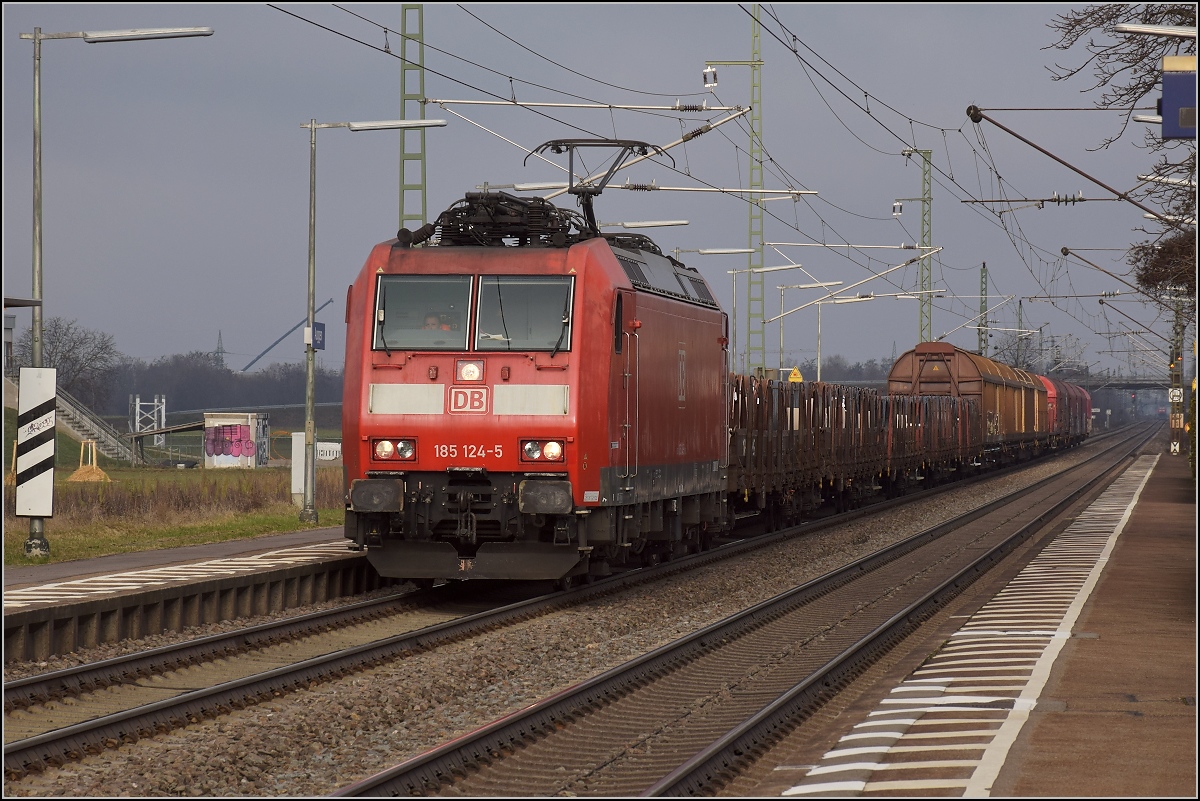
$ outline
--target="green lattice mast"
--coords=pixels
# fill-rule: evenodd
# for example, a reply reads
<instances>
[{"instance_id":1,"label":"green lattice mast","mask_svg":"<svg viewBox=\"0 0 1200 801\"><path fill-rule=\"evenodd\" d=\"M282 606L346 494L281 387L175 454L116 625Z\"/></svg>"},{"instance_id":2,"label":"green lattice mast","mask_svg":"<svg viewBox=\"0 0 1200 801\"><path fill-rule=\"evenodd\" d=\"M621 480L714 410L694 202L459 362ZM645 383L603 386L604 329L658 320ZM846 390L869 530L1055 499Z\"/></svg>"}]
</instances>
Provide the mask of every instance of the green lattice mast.
<instances>
[{"instance_id":1,"label":"green lattice mast","mask_svg":"<svg viewBox=\"0 0 1200 801\"><path fill-rule=\"evenodd\" d=\"M399 227L415 230L427 223L427 188L425 128L401 130ZM423 24L423 4L406 4L402 6L401 73L401 120L425 119Z\"/></svg>"},{"instance_id":2,"label":"green lattice mast","mask_svg":"<svg viewBox=\"0 0 1200 801\"><path fill-rule=\"evenodd\" d=\"M748 247L753 249L748 258L748 347L750 372L761 375L765 368L765 278L760 271L763 266L763 194L754 190L763 190L762 145L762 70L760 38L759 7L756 3L752 8L752 32L750 116L751 136L749 155L749 187L750 191Z\"/></svg>"}]
</instances>

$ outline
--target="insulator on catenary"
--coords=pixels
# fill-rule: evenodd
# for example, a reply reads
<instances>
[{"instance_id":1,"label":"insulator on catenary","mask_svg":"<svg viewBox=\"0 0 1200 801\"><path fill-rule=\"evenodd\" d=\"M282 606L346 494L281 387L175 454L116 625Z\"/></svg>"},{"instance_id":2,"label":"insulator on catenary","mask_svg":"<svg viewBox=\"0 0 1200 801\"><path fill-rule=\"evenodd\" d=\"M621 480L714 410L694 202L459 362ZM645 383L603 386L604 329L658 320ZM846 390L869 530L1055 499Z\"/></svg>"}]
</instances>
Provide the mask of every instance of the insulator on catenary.
<instances>
[{"instance_id":1,"label":"insulator on catenary","mask_svg":"<svg viewBox=\"0 0 1200 801\"><path fill-rule=\"evenodd\" d=\"M674 110L682 112L702 112L707 110L706 105L696 104L679 104L677 103Z\"/></svg>"},{"instance_id":2,"label":"insulator on catenary","mask_svg":"<svg viewBox=\"0 0 1200 801\"><path fill-rule=\"evenodd\" d=\"M628 182L622 187L625 189L635 191L650 191L659 189L656 185L652 184L628 183Z\"/></svg>"},{"instance_id":3,"label":"insulator on catenary","mask_svg":"<svg viewBox=\"0 0 1200 801\"><path fill-rule=\"evenodd\" d=\"M712 130L712 126L710 124L706 124L686 134L682 137L683 141L688 141Z\"/></svg>"}]
</instances>

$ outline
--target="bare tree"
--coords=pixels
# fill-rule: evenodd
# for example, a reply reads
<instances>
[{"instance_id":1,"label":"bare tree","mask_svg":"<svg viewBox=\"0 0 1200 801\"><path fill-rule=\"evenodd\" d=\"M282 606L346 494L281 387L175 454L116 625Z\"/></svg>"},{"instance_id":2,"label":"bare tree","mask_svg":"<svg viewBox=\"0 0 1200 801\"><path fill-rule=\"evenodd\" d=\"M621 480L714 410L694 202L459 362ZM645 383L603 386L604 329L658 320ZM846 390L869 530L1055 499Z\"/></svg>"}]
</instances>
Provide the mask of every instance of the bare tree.
<instances>
[{"instance_id":1,"label":"bare tree","mask_svg":"<svg viewBox=\"0 0 1200 801\"><path fill-rule=\"evenodd\" d=\"M1104 141L1101 147L1107 147L1124 133L1132 119L1135 106L1154 93L1161 77L1162 57L1167 55L1196 53L1196 39L1118 33L1115 26L1128 23L1174 26L1196 26L1196 4L1096 4L1055 17L1049 26L1061 36L1050 48L1067 51L1086 39L1087 59L1075 67L1056 65L1051 69L1053 81L1069 80L1090 69L1095 82L1082 92L1103 91L1095 103L1096 108L1120 109L1126 112L1119 132Z\"/></svg>"},{"instance_id":2,"label":"bare tree","mask_svg":"<svg viewBox=\"0 0 1200 801\"><path fill-rule=\"evenodd\" d=\"M1194 306L1197 288L1196 275L1196 256L1197 250L1196 231L1192 230L1167 236L1156 243L1147 242L1136 245L1131 249L1128 261L1135 268L1137 283L1147 291L1161 299L1172 297L1184 297L1192 299L1190 303ZM1189 316L1196 314L1193 308Z\"/></svg>"},{"instance_id":3,"label":"bare tree","mask_svg":"<svg viewBox=\"0 0 1200 801\"><path fill-rule=\"evenodd\" d=\"M57 385L93 408L104 404L110 388L110 377L123 356L116 348L112 335L83 327L73 320L67 320L61 317L52 317L43 322L42 366L57 369ZM28 366L32 363L32 329L26 329L19 338L14 356L19 365Z\"/></svg>"},{"instance_id":4,"label":"bare tree","mask_svg":"<svg viewBox=\"0 0 1200 801\"><path fill-rule=\"evenodd\" d=\"M1081 91L1101 93L1094 103L1097 108L1121 109L1125 112L1119 129L1098 146L1104 149L1127 133L1136 106L1151 104L1157 97L1164 55L1196 55L1196 39L1118 33L1115 26L1125 23L1194 27L1197 23L1197 5L1187 4L1096 4L1055 17L1049 25L1061 38L1050 47L1065 51L1086 40L1086 60L1074 67L1055 66L1052 80L1069 80L1090 70L1094 83ZM1162 180L1145 182L1130 195L1163 208L1164 214L1177 220L1192 220L1190 229L1162 223L1156 227L1139 229L1153 237L1132 247L1127 262L1135 268L1138 282L1152 296L1185 293L1194 298L1196 290L1196 149L1194 140L1163 140L1155 129L1143 130L1143 146L1158 157L1151 174Z\"/></svg>"},{"instance_id":5,"label":"bare tree","mask_svg":"<svg viewBox=\"0 0 1200 801\"><path fill-rule=\"evenodd\" d=\"M992 352L990 358L994 361L1023 369L1024 356L1028 349L1025 341L1018 333L1008 332L994 335L995 339L990 345Z\"/></svg>"}]
</instances>

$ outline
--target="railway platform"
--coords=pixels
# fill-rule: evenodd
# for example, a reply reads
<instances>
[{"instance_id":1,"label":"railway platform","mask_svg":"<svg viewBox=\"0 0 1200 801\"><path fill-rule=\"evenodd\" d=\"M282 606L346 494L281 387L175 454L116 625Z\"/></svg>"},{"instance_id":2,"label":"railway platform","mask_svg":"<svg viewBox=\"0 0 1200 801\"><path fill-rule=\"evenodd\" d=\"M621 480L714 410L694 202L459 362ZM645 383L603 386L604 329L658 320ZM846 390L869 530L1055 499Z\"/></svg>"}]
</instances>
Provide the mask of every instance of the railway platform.
<instances>
[{"instance_id":1,"label":"railway platform","mask_svg":"<svg viewBox=\"0 0 1200 801\"><path fill-rule=\"evenodd\" d=\"M3 573L4 591L75 581L96 576L105 576L164 567L212 562L223 559L247 557L281 550L334 543L345 544L342 527L338 526L199 545L117 554L95 558L31 566L5 567Z\"/></svg>"},{"instance_id":2,"label":"railway platform","mask_svg":"<svg viewBox=\"0 0 1200 801\"><path fill-rule=\"evenodd\" d=\"M90 646L235 618L276 613L296 607L388 586L395 580L380 578L362 554L348 550L341 527L317 529L219 543L129 553L50 564L4 569L4 661L40 660Z\"/></svg>"},{"instance_id":3,"label":"railway platform","mask_svg":"<svg viewBox=\"0 0 1200 801\"><path fill-rule=\"evenodd\" d=\"M1160 434L1131 467L999 590L990 587L966 614L949 615L921 648L881 672L870 689L821 724L820 733L788 748L754 796L1063 797L1195 797L1197 792L1196 625L1196 494L1186 458L1171 457ZM1092 547L1094 556L1082 557L1080 546Z\"/></svg>"},{"instance_id":4,"label":"railway platform","mask_svg":"<svg viewBox=\"0 0 1200 801\"><path fill-rule=\"evenodd\" d=\"M991 789L993 795L1016 796L1196 797L1197 785L1196 633L1197 549L1196 495L1186 458L1168 456L1164 450L1111 554L1096 587L1046 684L1042 701L1034 710Z\"/></svg>"}]
</instances>

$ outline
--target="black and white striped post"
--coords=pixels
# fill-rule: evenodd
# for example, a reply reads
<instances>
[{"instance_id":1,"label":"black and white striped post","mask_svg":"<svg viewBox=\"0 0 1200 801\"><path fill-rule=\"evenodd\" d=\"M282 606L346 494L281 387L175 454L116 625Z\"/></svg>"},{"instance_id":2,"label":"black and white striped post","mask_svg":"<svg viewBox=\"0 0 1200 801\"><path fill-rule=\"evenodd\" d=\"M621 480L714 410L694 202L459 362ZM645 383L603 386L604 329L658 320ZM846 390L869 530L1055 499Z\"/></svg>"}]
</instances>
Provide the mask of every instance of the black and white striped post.
<instances>
[{"instance_id":1,"label":"black and white striped post","mask_svg":"<svg viewBox=\"0 0 1200 801\"><path fill-rule=\"evenodd\" d=\"M56 400L56 370L52 368L21 368L18 401L17 439L15 477L15 512L17 516L30 518L30 533L25 545L25 553L29 556L48 556L50 549L44 531L44 519L53 516Z\"/></svg>"}]
</instances>

